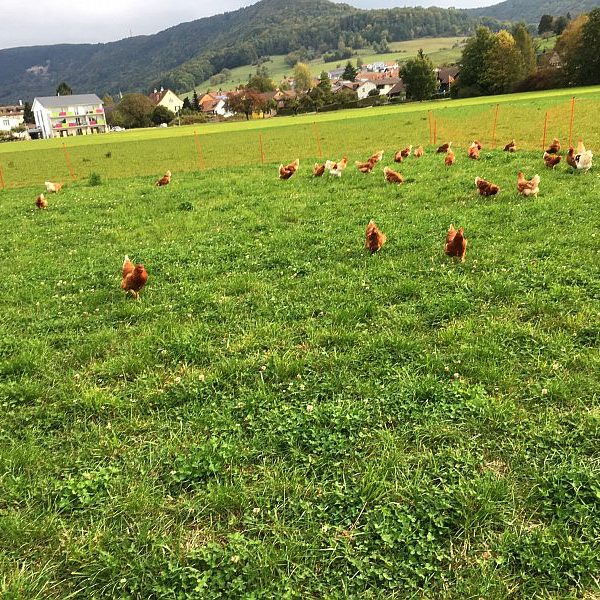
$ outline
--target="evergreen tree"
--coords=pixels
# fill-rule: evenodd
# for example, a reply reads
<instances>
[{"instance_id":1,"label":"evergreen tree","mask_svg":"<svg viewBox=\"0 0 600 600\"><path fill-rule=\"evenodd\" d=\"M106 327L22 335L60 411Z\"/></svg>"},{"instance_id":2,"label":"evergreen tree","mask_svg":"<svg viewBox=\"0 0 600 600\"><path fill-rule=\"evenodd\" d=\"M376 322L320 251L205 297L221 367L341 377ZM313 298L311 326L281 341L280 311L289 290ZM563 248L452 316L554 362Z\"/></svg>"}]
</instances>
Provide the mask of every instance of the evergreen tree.
<instances>
[{"instance_id":1,"label":"evergreen tree","mask_svg":"<svg viewBox=\"0 0 600 600\"><path fill-rule=\"evenodd\" d=\"M27 124L31 124L35 123L35 118L32 109L31 105L29 102L25 102L24 105L24 111L23 118L25 123Z\"/></svg>"},{"instance_id":2,"label":"evergreen tree","mask_svg":"<svg viewBox=\"0 0 600 600\"><path fill-rule=\"evenodd\" d=\"M407 90L407 98L414 100L423 100L431 98L437 88L437 80L432 61L420 49L416 58L410 60L402 67L401 76Z\"/></svg>"},{"instance_id":3,"label":"evergreen tree","mask_svg":"<svg viewBox=\"0 0 600 600\"><path fill-rule=\"evenodd\" d=\"M326 92L331 93L332 86L331 85L331 81L327 73L328 72L322 71L319 78L319 82L318 87L319 87Z\"/></svg>"},{"instance_id":4,"label":"evergreen tree","mask_svg":"<svg viewBox=\"0 0 600 600\"><path fill-rule=\"evenodd\" d=\"M56 90L56 94L57 96L61 96L72 95L73 93L72 89L67 83L63 81L58 86Z\"/></svg>"},{"instance_id":5,"label":"evergreen tree","mask_svg":"<svg viewBox=\"0 0 600 600\"><path fill-rule=\"evenodd\" d=\"M182 111L184 111L189 112L193 110L192 105L189 99L190 98L186 96L183 101Z\"/></svg>"},{"instance_id":6,"label":"evergreen tree","mask_svg":"<svg viewBox=\"0 0 600 600\"><path fill-rule=\"evenodd\" d=\"M553 31L553 25L554 19L552 15L545 14L541 18L538 28L538 33L541 35L547 32Z\"/></svg>"},{"instance_id":7,"label":"evergreen tree","mask_svg":"<svg viewBox=\"0 0 600 600\"><path fill-rule=\"evenodd\" d=\"M560 16L555 19L553 25L553 32L557 35L561 35L562 33L565 29L568 24L569 20L564 16Z\"/></svg>"},{"instance_id":8,"label":"evergreen tree","mask_svg":"<svg viewBox=\"0 0 600 600\"><path fill-rule=\"evenodd\" d=\"M192 103L192 109L197 112L201 111L200 110L199 98L196 89L193 90Z\"/></svg>"},{"instance_id":9,"label":"evergreen tree","mask_svg":"<svg viewBox=\"0 0 600 600\"><path fill-rule=\"evenodd\" d=\"M345 67L345 69L342 75L342 79L346 81L355 81L358 72L356 68L354 67L350 61L348 61Z\"/></svg>"},{"instance_id":10,"label":"evergreen tree","mask_svg":"<svg viewBox=\"0 0 600 600\"><path fill-rule=\"evenodd\" d=\"M323 104L329 104L333 103L334 99L333 95L332 90L331 82L327 73L323 71L320 76L319 84L317 86L322 92Z\"/></svg>"}]
</instances>

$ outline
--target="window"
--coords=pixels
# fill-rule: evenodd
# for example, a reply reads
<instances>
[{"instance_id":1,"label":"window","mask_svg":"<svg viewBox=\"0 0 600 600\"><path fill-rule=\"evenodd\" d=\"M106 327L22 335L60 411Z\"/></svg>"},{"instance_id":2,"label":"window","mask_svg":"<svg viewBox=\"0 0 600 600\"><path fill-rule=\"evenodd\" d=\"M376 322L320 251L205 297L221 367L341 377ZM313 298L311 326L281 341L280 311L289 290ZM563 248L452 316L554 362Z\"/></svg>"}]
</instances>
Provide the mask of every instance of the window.
<instances>
[{"instance_id":1,"label":"window","mask_svg":"<svg viewBox=\"0 0 600 600\"><path fill-rule=\"evenodd\" d=\"M10 124L10 123L9 119L3 119L3 126L9 126Z\"/></svg>"}]
</instances>

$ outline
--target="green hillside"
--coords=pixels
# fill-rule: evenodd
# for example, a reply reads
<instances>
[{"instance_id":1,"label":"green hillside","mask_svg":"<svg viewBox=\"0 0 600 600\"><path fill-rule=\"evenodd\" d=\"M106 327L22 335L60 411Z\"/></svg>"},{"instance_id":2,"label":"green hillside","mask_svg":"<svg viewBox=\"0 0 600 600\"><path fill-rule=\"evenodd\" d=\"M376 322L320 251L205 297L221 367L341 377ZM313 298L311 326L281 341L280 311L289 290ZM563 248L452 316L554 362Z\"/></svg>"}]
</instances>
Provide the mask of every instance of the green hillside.
<instances>
[{"instance_id":1,"label":"green hillside","mask_svg":"<svg viewBox=\"0 0 600 600\"><path fill-rule=\"evenodd\" d=\"M355 64L357 59L361 58L365 64L382 61L386 62L397 61L401 63L415 56L421 47L431 59L436 67L457 62L461 55L465 37L447 37L443 38L425 38L401 42L390 43L391 53L374 54L372 48L357 49L350 60ZM230 90L246 83L250 75L256 71L256 66L250 64L231 69L231 73L227 80L217 85L211 84L209 80L202 82L195 87L199 91L203 91L219 89ZM287 76L291 76L294 69L285 62L285 54L271 57L264 65L268 70L270 77L277 83ZM343 67L348 60L329 62L319 59L308 62L312 74L317 78L322 71L329 71L339 66ZM191 95L190 91L187 95Z\"/></svg>"},{"instance_id":2,"label":"green hillside","mask_svg":"<svg viewBox=\"0 0 600 600\"><path fill-rule=\"evenodd\" d=\"M181 24L154 35L133 37L109 44L44 46L0 50L0 103L29 99L33 96L54 94L58 82L68 81L75 92L95 92L99 94L135 91L147 92L153 87L163 85L179 92L188 90L225 68L233 68L254 63L262 56L283 55L303 48L310 49L317 56L340 47L353 49L380 44L383 39L393 42L425 37L466 35L474 29L475 21L464 11L437 9L405 8L363 11L325 0L262 0L253 5L225 14Z\"/></svg>"}]
</instances>

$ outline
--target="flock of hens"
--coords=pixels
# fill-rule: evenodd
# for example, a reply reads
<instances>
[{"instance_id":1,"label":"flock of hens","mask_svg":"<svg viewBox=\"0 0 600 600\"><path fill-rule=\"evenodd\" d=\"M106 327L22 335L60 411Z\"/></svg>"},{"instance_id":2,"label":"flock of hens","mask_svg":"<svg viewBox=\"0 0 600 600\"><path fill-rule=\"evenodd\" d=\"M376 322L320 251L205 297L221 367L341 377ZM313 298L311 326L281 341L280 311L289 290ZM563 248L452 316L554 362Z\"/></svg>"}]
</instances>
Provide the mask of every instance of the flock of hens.
<instances>
[{"instance_id":1,"label":"flock of hens","mask_svg":"<svg viewBox=\"0 0 600 600\"><path fill-rule=\"evenodd\" d=\"M122 267L121 288L136 299L140 299L140 292L148 280L148 274L143 264L134 264L126 255ZM443 250L449 256L456 257L465 262L467 242L462 226L457 230L450 224ZM571 168L587 172L592 166L593 155L591 150L587 150L580 139L576 150L571 146L566 155L566 161ZM379 229L372 219L367 226L365 236L365 247L373 254L380 250L387 238ZM322 177L327 170L332 176L340 178L348 163L347 157L343 157L339 162L328 160L324 164L315 163L313 170L313 177ZM521 171L517 177L517 192L524 196L537 196L541 179L539 175L535 175L531 180L527 180ZM553 169L561 162L561 143L556 138L544 153L543 159L546 166ZM356 168L363 173L371 173L378 162L382 160L385 151L381 150L369 157L365 162L355 161ZM480 177L475 177L475 184L481 196L490 196L498 194L500 190L499 186ZM412 154L418 159L425 154L422 145L415 149L411 145L395 153L394 158L395 163L401 163ZM298 171L300 161L297 159L288 165L280 165L278 171L280 179L288 180ZM445 154L445 165L450 168L456 161L456 154L451 150L452 142L448 142L438 148L437 153ZM386 166L383 171L385 181L398 185L404 183L404 178L400 173ZM478 160L482 146L479 141L473 141L468 149L468 158ZM46 193L58 193L64 184L45 181ZM48 202L45 196L42 192L36 199L36 206L40 209L48 209ZM172 173L168 171L156 182L156 186L164 186L170 184ZM503 148L507 152L517 152L516 142L513 140Z\"/></svg>"},{"instance_id":2,"label":"flock of hens","mask_svg":"<svg viewBox=\"0 0 600 600\"><path fill-rule=\"evenodd\" d=\"M452 223L447 233L444 250L447 255L459 258L463 262L465 261L467 241L462 226L457 231ZM583 142L579 141L577 149L570 147L565 159L571 168L587 172L592 166L593 155L591 150L586 150ZM378 228L375 222L371 220L367 226L365 237L365 247L373 254L380 250L387 238ZM313 168L313 177L322 177L327 170L332 176L340 177L348 163L347 157L343 157L339 162L328 160L324 164L316 163ZM517 176L517 192L524 196L537 196L541 179L539 175L535 175L531 180L527 180L521 171ZM550 146L544 153L543 157L545 165L550 168L555 168L561 161L560 151L561 147L559 140L555 138ZM481 196L490 196L498 194L500 190L499 186L480 177L475 177L475 184ZM378 162L383 159L384 150L375 153L364 162L355 161L356 168L363 173L371 173ZM444 164L450 168L456 161L456 156L451 148L452 141L439 146L436 153L445 154ZM295 174L299 167L299 158L287 165L280 165L278 171L280 179L287 180ZM388 183L400 185L405 182L403 176L398 172L386 166L383 170L384 178ZM467 155L470 159L479 160L482 144L475 139L469 146ZM394 162L401 163L414 152L411 145L394 153ZM517 152L517 147L514 139L503 148L507 152ZM415 159L424 155L424 148L420 146L414 150Z\"/></svg>"}]
</instances>

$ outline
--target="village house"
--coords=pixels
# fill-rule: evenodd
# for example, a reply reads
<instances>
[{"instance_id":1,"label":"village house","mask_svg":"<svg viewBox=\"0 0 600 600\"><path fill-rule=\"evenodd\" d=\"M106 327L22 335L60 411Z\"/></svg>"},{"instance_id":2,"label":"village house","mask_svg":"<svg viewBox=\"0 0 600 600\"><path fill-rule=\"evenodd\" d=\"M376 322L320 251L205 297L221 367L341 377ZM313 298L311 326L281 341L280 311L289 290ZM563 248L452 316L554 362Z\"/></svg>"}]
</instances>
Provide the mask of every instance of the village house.
<instances>
[{"instance_id":1,"label":"village house","mask_svg":"<svg viewBox=\"0 0 600 600\"><path fill-rule=\"evenodd\" d=\"M364 71L371 73L377 73L390 74L399 70L399 65L395 62L375 62L367 64L362 67Z\"/></svg>"},{"instance_id":2,"label":"village house","mask_svg":"<svg viewBox=\"0 0 600 600\"><path fill-rule=\"evenodd\" d=\"M227 110L226 107L227 95L224 93L212 93L210 92L203 95L198 102L200 111L207 116L210 117L220 116L226 118L233 116L233 113Z\"/></svg>"},{"instance_id":3,"label":"village house","mask_svg":"<svg viewBox=\"0 0 600 600\"><path fill-rule=\"evenodd\" d=\"M562 68L563 64L563 62L558 52L554 52L550 57L548 61L549 66L553 68L558 69Z\"/></svg>"},{"instance_id":4,"label":"village house","mask_svg":"<svg viewBox=\"0 0 600 600\"><path fill-rule=\"evenodd\" d=\"M388 77L384 78L378 79L372 81L373 84L375 84L376 88L379 92L380 95L388 95L391 89L396 85L401 82L401 79L397 77Z\"/></svg>"},{"instance_id":5,"label":"village house","mask_svg":"<svg viewBox=\"0 0 600 600\"><path fill-rule=\"evenodd\" d=\"M287 102L294 100L298 95L295 90L277 90L275 94L274 99L277 104L277 108L280 109L284 108Z\"/></svg>"},{"instance_id":6,"label":"village house","mask_svg":"<svg viewBox=\"0 0 600 600\"><path fill-rule=\"evenodd\" d=\"M179 112L183 106L183 102L175 93L168 89L166 90L161 87L160 91L154 90L155 91L148 96L155 106L163 106L175 114Z\"/></svg>"},{"instance_id":7,"label":"village house","mask_svg":"<svg viewBox=\"0 0 600 600\"><path fill-rule=\"evenodd\" d=\"M402 100L406 100L406 86L401 80L393 86L387 93L388 98L398 98Z\"/></svg>"},{"instance_id":8,"label":"village house","mask_svg":"<svg viewBox=\"0 0 600 600\"><path fill-rule=\"evenodd\" d=\"M369 81L364 82L354 82L356 85L355 90L357 94L359 100L363 99L368 97L370 92L377 89L376 83Z\"/></svg>"},{"instance_id":9,"label":"village house","mask_svg":"<svg viewBox=\"0 0 600 600\"><path fill-rule=\"evenodd\" d=\"M106 132L107 126L102 101L94 94L75 95L36 97L33 102L32 109L37 127L40 131L43 138L49 138L80 135L86 135Z\"/></svg>"},{"instance_id":10,"label":"village house","mask_svg":"<svg viewBox=\"0 0 600 600\"><path fill-rule=\"evenodd\" d=\"M329 71L327 74L330 80L336 80L340 79L345 71L345 68L336 68L336 69Z\"/></svg>"},{"instance_id":11,"label":"village house","mask_svg":"<svg viewBox=\"0 0 600 600\"><path fill-rule=\"evenodd\" d=\"M12 105L10 106L0 106L0 131L9 132L14 128L20 126L24 121L24 109L22 105Z\"/></svg>"},{"instance_id":12,"label":"village house","mask_svg":"<svg viewBox=\"0 0 600 600\"><path fill-rule=\"evenodd\" d=\"M453 67L445 67L436 69L436 73L440 92L446 94L450 91L450 88L458 76L459 71L459 67L455 66Z\"/></svg>"}]
</instances>

